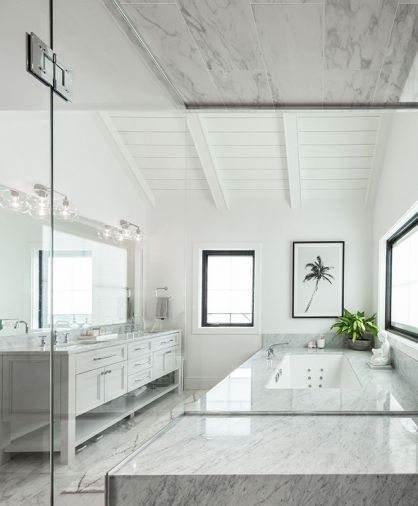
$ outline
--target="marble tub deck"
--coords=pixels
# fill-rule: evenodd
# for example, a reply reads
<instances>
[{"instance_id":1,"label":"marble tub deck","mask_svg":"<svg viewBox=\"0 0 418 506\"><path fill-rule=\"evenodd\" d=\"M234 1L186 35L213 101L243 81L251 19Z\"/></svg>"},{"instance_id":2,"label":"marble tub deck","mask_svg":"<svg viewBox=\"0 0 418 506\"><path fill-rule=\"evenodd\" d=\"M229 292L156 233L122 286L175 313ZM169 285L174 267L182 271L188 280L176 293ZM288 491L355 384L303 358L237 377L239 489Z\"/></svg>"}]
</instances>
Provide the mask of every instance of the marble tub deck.
<instances>
[{"instance_id":1,"label":"marble tub deck","mask_svg":"<svg viewBox=\"0 0 418 506\"><path fill-rule=\"evenodd\" d=\"M199 416L184 416L170 426L167 430L112 471L107 478L107 493L110 506L159 505L252 505L261 504L312 505L340 505L368 504L413 506L418 503L417 425L413 419L384 416L250 416Z\"/></svg>"},{"instance_id":2,"label":"marble tub deck","mask_svg":"<svg viewBox=\"0 0 418 506\"><path fill-rule=\"evenodd\" d=\"M261 413L266 412L289 413L354 413L358 412L367 413L418 414L418 392L410 386L396 370L373 370L366 364L372 353L340 348L327 348L323 350L297 347L275 348L275 356L271 362L267 362L265 350L260 350L194 403L187 405L187 413L215 414L220 413ZM360 388L267 389L266 384L275 372L281 359L288 353L318 356L326 354L343 354L348 360L361 384Z\"/></svg>"}]
</instances>

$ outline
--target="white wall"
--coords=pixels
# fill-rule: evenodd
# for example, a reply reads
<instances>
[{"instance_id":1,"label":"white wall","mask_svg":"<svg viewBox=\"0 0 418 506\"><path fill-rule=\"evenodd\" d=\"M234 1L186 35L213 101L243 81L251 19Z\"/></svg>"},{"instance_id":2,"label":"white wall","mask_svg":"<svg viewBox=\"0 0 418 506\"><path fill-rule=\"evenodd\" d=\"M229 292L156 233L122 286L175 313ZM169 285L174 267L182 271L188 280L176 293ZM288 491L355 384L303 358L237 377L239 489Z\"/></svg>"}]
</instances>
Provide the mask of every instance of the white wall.
<instances>
[{"instance_id":1,"label":"white wall","mask_svg":"<svg viewBox=\"0 0 418 506\"><path fill-rule=\"evenodd\" d=\"M203 197L201 193L189 192L186 198L167 193L149 217L149 234L147 238L148 257L147 272L150 287L168 285L172 294L172 322L185 327L185 365L186 387L204 387L223 377L246 358L259 349L261 344L260 335L193 334L191 309L193 245L197 243L215 243L228 245L241 242L252 242L261 244L261 291L260 295L261 321L260 333L314 333L328 330L332 320L326 319L291 319L291 289L292 241L303 240L344 240L346 244L345 303L348 308L371 311L371 288L370 269L372 245L371 222L371 212L358 205L331 201L292 211L285 201L272 199L233 200L230 211L222 212L216 210L209 196ZM147 314L152 317L155 301L150 289L147 294ZM185 295L187 303L185 317L182 306Z\"/></svg>"},{"instance_id":2,"label":"white wall","mask_svg":"<svg viewBox=\"0 0 418 506\"><path fill-rule=\"evenodd\" d=\"M418 144L417 140L418 124L418 112L404 112L394 114L389 137L384 155L384 160L380 175L373 213L373 262L374 276L373 305L379 312L379 321L382 326L384 315L384 287L385 265L383 253L379 265L379 241L405 214L412 206L418 202ZM393 342L394 346L402 346L402 351L416 356L416 351L412 350L415 344L410 341L400 344L396 338ZM382 254L384 251L384 244L382 244ZM379 299L380 290L380 308L378 303Z\"/></svg>"},{"instance_id":3,"label":"white wall","mask_svg":"<svg viewBox=\"0 0 418 506\"><path fill-rule=\"evenodd\" d=\"M146 231L146 207L135 184L135 178L129 175L119 155L98 122L95 113L81 112L58 112L55 119L55 163L54 188L66 194L81 216L113 225L119 225L119 219L126 219L136 223ZM50 186L49 137L49 125L48 116L42 112L4 112L0 114L0 183L10 187L30 193L34 183L40 183ZM1 225L2 240L7 239L8 243L0 252L0 258L10 283L4 282L0 287L0 317L20 317L30 321L30 271L27 260L32 242L41 240L32 229L31 225L34 220L26 216L19 220L14 216L14 221L19 222L19 226L12 226L11 213L2 212ZM24 287L21 280L23 271L29 277ZM27 256L21 259L20 253Z\"/></svg>"}]
</instances>

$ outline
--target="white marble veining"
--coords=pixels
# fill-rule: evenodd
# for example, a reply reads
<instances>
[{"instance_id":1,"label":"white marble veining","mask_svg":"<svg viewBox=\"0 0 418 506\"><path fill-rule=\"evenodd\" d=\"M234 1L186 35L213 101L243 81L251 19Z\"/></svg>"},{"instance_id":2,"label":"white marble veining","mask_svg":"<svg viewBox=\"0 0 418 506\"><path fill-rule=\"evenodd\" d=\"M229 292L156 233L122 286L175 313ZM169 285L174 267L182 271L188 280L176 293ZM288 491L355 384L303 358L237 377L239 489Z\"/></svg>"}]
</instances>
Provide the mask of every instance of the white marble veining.
<instances>
[{"instance_id":1,"label":"white marble veining","mask_svg":"<svg viewBox=\"0 0 418 506\"><path fill-rule=\"evenodd\" d=\"M349 506L361 504L365 506L411 506L417 502L418 490L416 475L359 475L355 476L337 475L303 475L281 476L256 475L246 476L234 475L230 476L145 476L141 477L123 476L112 477L110 481L110 506L130 506L134 505L175 506L193 505L206 506L230 506L284 504L288 506L329 506L344 505Z\"/></svg>"},{"instance_id":2,"label":"white marble veining","mask_svg":"<svg viewBox=\"0 0 418 506\"><path fill-rule=\"evenodd\" d=\"M356 104L369 103L372 101L377 80L379 75L379 71L361 70L324 70L324 100L328 103L345 103Z\"/></svg>"},{"instance_id":3,"label":"white marble veining","mask_svg":"<svg viewBox=\"0 0 418 506\"><path fill-rule=\"evenodd\" d=\"M269 474L274 475L311 474L388 474L417 472L417 426L413 420L405 418L362 416L238 416L201 416L185 416L170 425L166 431L110 473L114 475L235 475Z\"/></svg>"},{"instance_id":4,"label":"white marble veining","mask_svg":"<svg viewBox=\"0 0 418 506\"><path fill-rule=\"evenodd\" d=\"M215 82L221 93L222 98L231 103L235 102L240 103L252 102L259 103L271 103L272 99L261 53L254 28L254 20L250 5L244 3L240 0L219 0L197 4L194 0L178 0L181 12Z\"/></svg>"},{"instance_id":5,"label":"white marble veining","mask_svg":"<svg viewBox=\"0 0 418 506\"><path fill-rule=\"evenodd\" d=\"M169 4L125 4L124 9L168 75L187 103L222 103L220 96L206 69L201 55L189 32L177 5Z\"/></svg>"},{"instance_id":6,"label":"white marble veining","mask_svg":"<svg viewBox=\"0 0 418 506\"><path fill-rule=\"evenodd\" d=\"M371 370L367 364L371 352L362 352L346 349L307 350L302 348L281 347L275 349L275 357L269 365L264 349L258 352L209 391L197 402L188 406L187 411L217 413L238 412L284 412L288 413L301 412L401 412L405 411L418 413L418 394L396 370ZM282 357L289 353L293 355L298 354L317 356L328 354L344 354L361 384L360 388L335 388L311 389L305 388L273 389L265 388L275 372Z\"/></svg>"},{"instance_id":7,"label":"white marble veining","mask_svg":"<svg viewBox=\"0 0 418 506\"><path fill-rule=\"evenodd\" d=\"M400 5L398 8L385 58L376 88L374 99L374 103L388 103L398 101L401 96L418 53L418 5ZM409 97L403 96L404 101L413 100L418 90L418 83L409 82L409 87L413 89L409 93Z\"/></svg>"},{"instance_id":8,"label":"white marble veining","mask_svg":"<svg viewBox=\"0 0 418 506\"><path fill-rule=\"evenodd\" d=\"M398 0L371 0L354 2L337 0L327 0L325 6L325 18L326 34L325 47L326 69L359 70L379 71L382 64L394 19Z\"/></svg>"},{"instance_id":9,"label":"white marble veining","mask_svg":"<svg viewBox=\"0 0 418 506\"><path fill-rule=\"evenodd\" d=\"M54 346L54 354L59 355L73 354L93 350L97 350L135 341L139 341L159 336L163 336L174 332L181 331L178 329L173 329L155 333L145 332L136 332L134 336L132 333L120 334L118 338L107 341L99 341L91 344L83 343L77 340L73 340L66 344L62 343ZM13 354L21 352L34 355L50 353L51 349L49 344L40 347L40 338L29 342L24 341L20 344L17 340L7 343L0 343L0 354Z\"/></svg>"},{"instance_id":10,"label":"white marble veining","mask_svg":"<svg viewBox=\"0 0 418 506\"><path fill-rule=\"evenodd\" d=\"M278 4L253 4L253 9L256 26L266 65L269 76L274 103L310 103L322 101L322 39L323 27L322 6L315 4L298 5Z\"/></svg>"},{"instance_id":11,"label":"white marble veining","mask_svg":"<svg viewBox=\"0 0 418 506\"><path fill-rule=\"evenodd\" d=\"M417 52L417 38L415 25L417 21L417 0L360 0L356 1L334 0L216 0L209 2L198 2L191 0L121 0L120 4L184 100L187 105L259 105L346 104L355 105L379 103L417 102L418 90L412 81L416 75L414 63ZM103 0L116 18L121 17L109 4L110 0ZM126 34L132 38L130 28L125 25Z\"/></svg>"},{"instance_id":12,"label":"white marble veining","mask_svg":"<svg viewBox=\"0 0 418 506\"><path fill-rule=\"evenodd\" d=\"M126 419L106 430L103 438L96 441L90 441L82 452L77 454L72 465L62 465L55 461L54 469L55 477L55 505L60 506L69 505L74 506L87 504L91 506L104 503L105 473L138 448L146 441L184 412L184 405L195 400L203 393L196 391L170 395L145 407L131 419ZM0 504L6 506L25 505L49 505L49 459L41 454L17 454L7 463L0 467Z\"/></svg>"}]
</instances>

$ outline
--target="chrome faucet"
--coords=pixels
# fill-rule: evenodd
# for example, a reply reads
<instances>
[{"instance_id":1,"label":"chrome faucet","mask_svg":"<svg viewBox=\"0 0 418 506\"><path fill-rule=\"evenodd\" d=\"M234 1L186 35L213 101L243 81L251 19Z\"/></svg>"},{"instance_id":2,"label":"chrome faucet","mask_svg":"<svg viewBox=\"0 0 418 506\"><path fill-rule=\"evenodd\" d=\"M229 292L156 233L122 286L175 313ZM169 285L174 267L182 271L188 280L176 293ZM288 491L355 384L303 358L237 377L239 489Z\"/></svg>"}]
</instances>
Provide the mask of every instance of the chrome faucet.
<instances>
[{"instance_id":1,"label":"chrome faucet","mask_svg":"<svg viewBox=\"0 0 418 506\"><path fill-rule=\"evenodd\" d=\"M269 360L273 358L274 356L274 351L273 347L276 346L280 346L289 345L289 342L284 342L280 343L275 343L270 345L267 350L267 359Z\"/></svg>"},{"instance_id":2,"label":"chrome faucet","mask_svg":"<svg viewBox=\"0 0 418 506\"><path fill-rule=\"evenodd\" d=\"M0 331L3 330L4 326L4 322L8 321L12 321L15 322L14 327L16 330L20 323L23 323L25 327L25 333L28 334L29 327L27 322L22 320L20 320L17 318L4 318L0 319Z\"/></svg>"},{"instance_id":3,"label":"chrome faucet","mask_svg":"<svg viewBox=\"0 0 418 506\"><path fill-rule=\"evenodd\" d=\"M16 330L19 325L19 324L23 324L25 328L25 334L28 334L29 328L28 323L26 321L22 320L17 320L14 326L14 327Z\"/></svg>"}]
</instances>

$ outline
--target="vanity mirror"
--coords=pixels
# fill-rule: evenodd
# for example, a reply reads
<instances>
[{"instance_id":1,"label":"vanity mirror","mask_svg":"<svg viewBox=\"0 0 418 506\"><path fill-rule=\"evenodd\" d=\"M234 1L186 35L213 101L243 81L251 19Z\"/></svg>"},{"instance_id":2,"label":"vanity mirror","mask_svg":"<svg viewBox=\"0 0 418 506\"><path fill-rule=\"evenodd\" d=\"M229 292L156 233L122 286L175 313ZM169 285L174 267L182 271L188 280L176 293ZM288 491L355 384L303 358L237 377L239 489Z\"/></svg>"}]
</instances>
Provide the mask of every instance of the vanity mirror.
<instances>
[{"instance_id":1,"label":"vanity mirror","mask_svg":"<svg viewBox=\"0 0 418 506\"><path fill-rule=\"evenodd\" d=\"M99 326L132 322L139 313L139 298L136 294L140 276L140 247L137 240L118 240L115 236L109 237L103 236L104 224L78 217L74 221L54 220L54 270L52 275L50 239L50 227L48 221L36 219L31 215L0 207L0 229L2 233L2 246L0 252L0 336L16 335L47 328L51 325L51 283L53 278L54 329L81 329L85 326Z\"/></svg>"}]
</instances>

